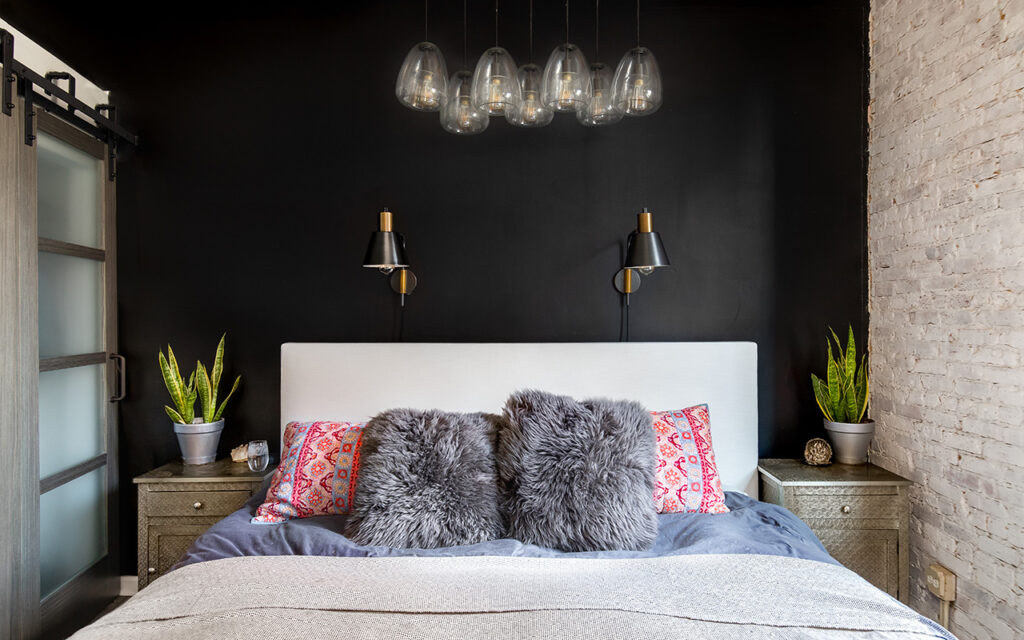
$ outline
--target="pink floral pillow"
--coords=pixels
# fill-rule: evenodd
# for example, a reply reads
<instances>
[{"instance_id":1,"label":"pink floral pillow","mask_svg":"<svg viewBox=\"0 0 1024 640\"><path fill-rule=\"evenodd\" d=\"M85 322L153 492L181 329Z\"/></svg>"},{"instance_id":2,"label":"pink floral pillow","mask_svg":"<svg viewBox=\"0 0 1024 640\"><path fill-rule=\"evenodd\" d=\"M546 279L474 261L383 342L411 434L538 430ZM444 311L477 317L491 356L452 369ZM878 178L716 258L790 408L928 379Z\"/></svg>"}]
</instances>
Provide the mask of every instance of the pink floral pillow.
<instances>
[{"instance_id":1,"label":"pink floral pillow","mask_svg":"<svg viewBox=\"0 0 1024 640\"><path fill-rule=\"evenodd\" d=\"M698 512L703 513L728 513L711 443L708 405L704 404L680 410L652 412L657 448L655 490L655 502L658 513Z\"/></svg>"},{"instance_id":2,"label":"pink floral pillow","mask_svg":"<svg viewBox=\"0 0 1024 640\"><path fill-rule=\"evenodd\" d=\"M282 459L273 477L264 502L250 521L255 524L277 524L290 519L332 514L347 514L355 491L364 423L334 422L319 421L302 423L292 422L286 425L283 442Z\"/></svg>"}]
</instances>

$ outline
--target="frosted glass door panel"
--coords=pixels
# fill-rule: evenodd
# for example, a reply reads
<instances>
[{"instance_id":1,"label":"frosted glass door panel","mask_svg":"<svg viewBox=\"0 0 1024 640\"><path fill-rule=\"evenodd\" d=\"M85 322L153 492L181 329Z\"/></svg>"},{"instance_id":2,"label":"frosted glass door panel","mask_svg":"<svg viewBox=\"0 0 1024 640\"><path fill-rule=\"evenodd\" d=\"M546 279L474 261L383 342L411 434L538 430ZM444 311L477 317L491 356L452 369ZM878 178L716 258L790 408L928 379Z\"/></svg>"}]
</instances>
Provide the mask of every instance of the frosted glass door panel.
<instances>
[{"instance_id":1,"label":"frosted glass door panel","mask_svg":"<svg viewBox=\"0 0 1024 640\"><path fill-rule=\"evenodd\" d=\"M102 263L94 260L46 252L39 252L39 349L41 358L84 354L104 351L101 334L102 328L103 296Z\"/></svg>"},{"instance_id":2,"label":"frosted glass door panel","mask_svg":"<svg viewBox=\"0 0 1024 640\"><path fill-rule=\"evenodd\" d=\"M45 133L39 131L37 140L38 148L38 233L40 237L58 240L102 249L102 203L102 164L100 160Z\"/></svg>"},{"instance_id":3,"label":"frosted glass door panel","mask_svg":"<svg viewBox=\"0 0 1024 640\"><path fill-rule=\"evenodd\" d=\"M40 576L41 596L44 598L106 554L107 538L107 500L105 484L106 467L101 467L40 496Z\"/></svg>"},{"instance_id":4,"label":"frosted glass door panel","mask_svg":"<svg viewBox=\"0 0 1024 640\"><path fill-rule=\"evenodd\" d=\"M105 452L105 365L100 364L59 370L39 372L39 383L40 479L90 459Z\"/></svg>"}]
</instances>

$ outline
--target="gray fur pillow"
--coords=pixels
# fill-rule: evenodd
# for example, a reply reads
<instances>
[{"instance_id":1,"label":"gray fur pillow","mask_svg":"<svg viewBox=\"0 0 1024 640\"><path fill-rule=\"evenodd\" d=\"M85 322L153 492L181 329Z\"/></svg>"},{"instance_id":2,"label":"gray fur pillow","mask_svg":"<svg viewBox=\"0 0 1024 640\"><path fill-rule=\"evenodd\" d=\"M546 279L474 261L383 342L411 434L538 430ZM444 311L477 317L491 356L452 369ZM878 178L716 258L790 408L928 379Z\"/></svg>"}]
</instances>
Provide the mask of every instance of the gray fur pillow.
<instances>
[{"instance_id":1,"label":"gray fur pillow","mask_svg":"<svg viewBox=\"0 0 1024 640\"><path fill-rule=\"evenodd\" d=\"M499 431L498 470L504 486L504 507L509 523L509 535L521 541L566 551L586 551L612 549L641 550L650 548L657 534L657 517L653 494L656 462L655 439L650 412L636 402L596 399L578 402L571 398L528 389L510 395L504 410L506 420Z\"/></svg>"},{"instance_id":2,"label":"gray fur pillow","mask_svg":"<svg viewBox=\"0 0 1024 640\"><path fill-rule=\"evenodd\" d=\"M467 414L397 409L378 414L364 428L357 485L344 535L360 544L410 548L432 548L469 544L503 537L504 526L499 506L494 450L499 415Z\"/></svg>"}]
</instances>

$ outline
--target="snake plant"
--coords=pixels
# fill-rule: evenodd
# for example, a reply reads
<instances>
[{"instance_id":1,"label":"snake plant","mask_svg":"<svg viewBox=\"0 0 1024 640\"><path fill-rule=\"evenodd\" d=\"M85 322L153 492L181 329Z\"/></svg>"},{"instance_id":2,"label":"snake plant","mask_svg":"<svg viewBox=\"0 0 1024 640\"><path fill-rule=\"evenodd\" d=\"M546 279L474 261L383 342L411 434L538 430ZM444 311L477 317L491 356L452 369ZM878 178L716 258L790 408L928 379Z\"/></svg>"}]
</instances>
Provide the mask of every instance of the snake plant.
<instances>
[{"instance_id":1,"label":"snake plant","mask_svg":"<svg viewBox=\"0 0 1024 640\"><path fill-rule=\"evenodd\" d=\"M222 374L225 336L222 336L217 348L212 372L208 372L205 366L197 360L197 369L191 373L188 383L185 384L172 349L168 344L167 357L160 351L158 359L164 382L175 406L165 406L165 412L175 422L181 424L191 424L195 417L195 403L198 397L201 404L203 422L210 423L220 420L228 401L237 389L241 380L241 376L237 377L227 396L218 406L218 389Z\"/></svg>"},{"instance_id":2,"label":"snake plant","mask_svg":"<svg viewBox=\"0 0 1024 640\"><path fill-rule=\"evenodd\" d=\"M826 379L823 380L811 373L812 388L818 405L826 419L832 422L861 423L864 419L868 403L869 387L866 371L866 355L862 356L858 368L858 362L852 326L848 330L847 346L844 350L836 333L830 327L831 339L826 338L828 352L827 359ZM833 340L835 344L838 357L833 357Z\"/></svg>"},{"instance_id":3,"label":"snake plant","mask_svg":"<svg viewBox=\"0 0 1024 640\"><path fill-rule=\"evenodd\" d=\"M181 424L192 424L194 417L194 408L197 395L195 384L195 371L191 374L187 386L183 381L172 347L168 344L168 354L166 358L161 350L159 354L159 364L165 385L175 406L164 406L165 412L174 422Z\"/></svg>"},{"instance_id":4,"label":"snake plant","mask_svg":"<svg viewBox=\"0 0 1024 640\"><path fill-rule=\"evenodd\" d=\"M226 337L222 335L216 351L214 363L211 376L203 364L197 361L197 371L196 381L198 388L198 393L205 422L209 423L218 421L221 417L228 401L237 389L241 380L241 376L237 377L230 391L218 407L217 403L218 397L218 389L223 370L224 342Z\"/></svg>"}]
</instances>

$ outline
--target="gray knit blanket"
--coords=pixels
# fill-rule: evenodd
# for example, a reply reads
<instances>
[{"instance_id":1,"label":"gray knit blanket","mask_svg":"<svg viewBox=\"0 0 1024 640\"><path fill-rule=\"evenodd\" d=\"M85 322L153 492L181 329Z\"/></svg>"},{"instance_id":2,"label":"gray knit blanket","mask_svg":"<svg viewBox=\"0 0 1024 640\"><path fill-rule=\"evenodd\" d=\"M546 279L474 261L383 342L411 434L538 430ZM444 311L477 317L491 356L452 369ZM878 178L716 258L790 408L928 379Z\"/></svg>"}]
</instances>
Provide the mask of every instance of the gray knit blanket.
<instances>
[{"instance_id":1,"label":"gray knit blanket","mask_svg":"<svg viewBox=\"0 0 1024 640\"><path fill-rule=\"evenodd\" d=\"M248 640L277 638L440 639L616 638L621 639L826 639L849 638L894 639L953 638L845 568L796 558L759 555L686 555L643 559L585 559L498 557L406 557L358 558L285 556L231 558L190 565L161 577L117 609L72 637L79 640L236 638Z\"/></svg>"}]
</instances>

